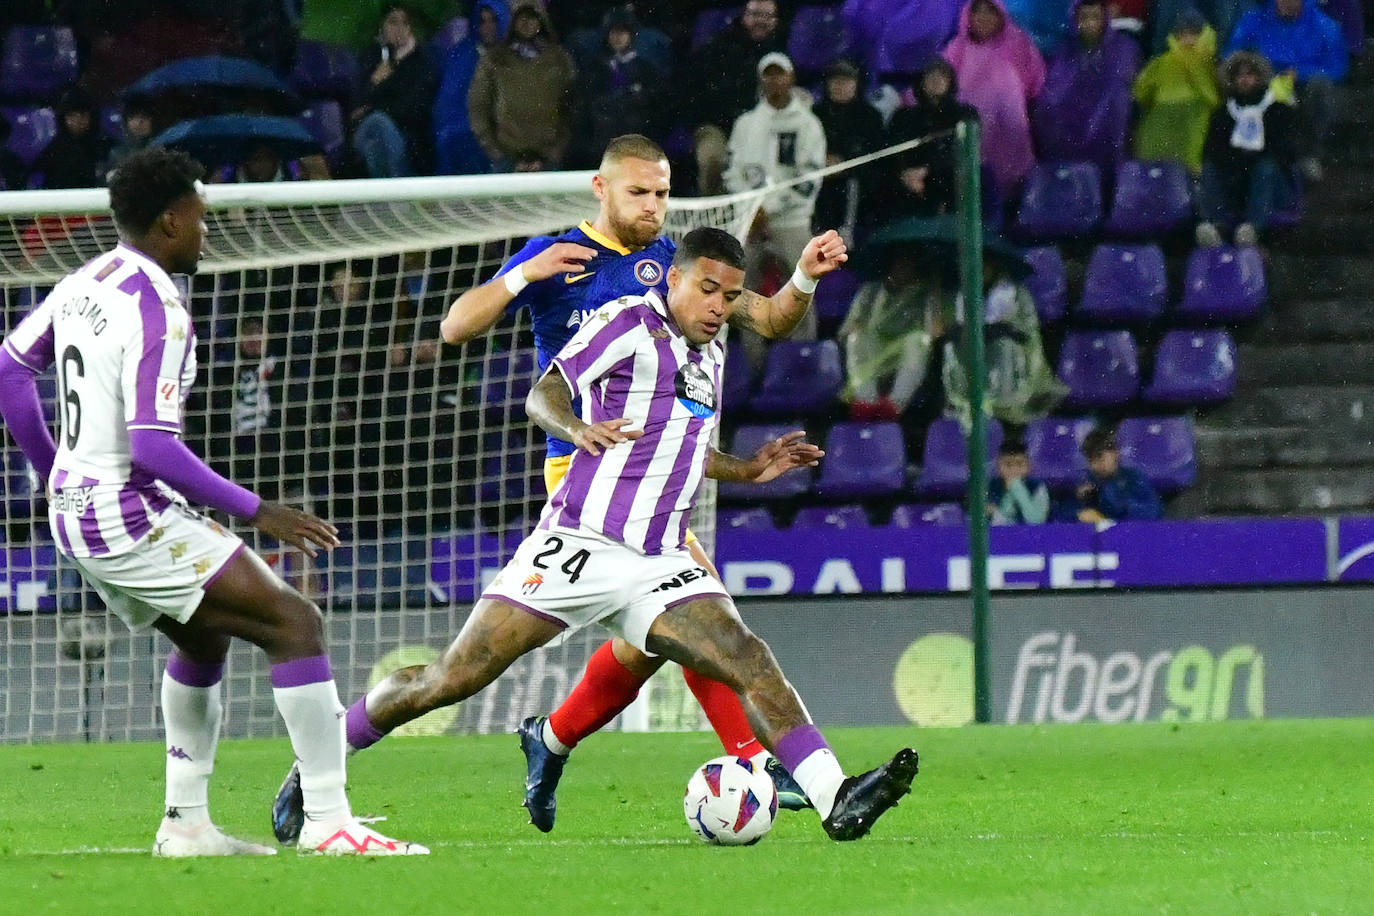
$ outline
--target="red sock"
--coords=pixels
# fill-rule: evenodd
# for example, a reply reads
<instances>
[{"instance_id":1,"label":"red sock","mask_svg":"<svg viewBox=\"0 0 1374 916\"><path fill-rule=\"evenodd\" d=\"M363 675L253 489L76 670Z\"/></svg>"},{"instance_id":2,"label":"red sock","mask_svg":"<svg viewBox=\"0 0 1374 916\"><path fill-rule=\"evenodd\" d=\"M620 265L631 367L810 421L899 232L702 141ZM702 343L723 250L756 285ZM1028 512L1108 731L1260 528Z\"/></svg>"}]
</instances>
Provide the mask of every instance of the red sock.
<instances>
[{"instance_id":1,"label":"red sock","mask_svg":"<svg viewBox=\"0 0 1374 916\"><path fill-rule=\"evenodd\" d=\"M739 757L750 758L763 751L763 747L754 735L738 696L726 685L684 668L683 673L686 683L697 699L717 734L727 754Z\"/></svg>"},{"instance_id":2,"label":"red sock","mask_svg":"<svg viewBox=\"0 0 1374 916\"><path fill-rule=\"evenodd\" d=\"M608 641L595 651L588 662L583 676L567 699L549 717L549 724L558 740L569 747L574 747L582 739L601 729L632 703L644 681L626 668L616 659L612 650L612 643Z\"/></svg>"}]
</instances>

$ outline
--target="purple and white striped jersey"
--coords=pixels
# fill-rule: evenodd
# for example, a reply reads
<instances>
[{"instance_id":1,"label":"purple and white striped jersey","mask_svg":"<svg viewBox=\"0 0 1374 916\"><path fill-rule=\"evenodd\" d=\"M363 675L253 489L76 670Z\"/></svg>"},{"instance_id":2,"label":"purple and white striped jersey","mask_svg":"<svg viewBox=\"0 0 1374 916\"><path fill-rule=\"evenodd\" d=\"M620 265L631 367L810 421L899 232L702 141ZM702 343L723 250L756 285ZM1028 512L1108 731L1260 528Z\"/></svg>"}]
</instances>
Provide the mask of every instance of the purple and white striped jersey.
<instances>
[{"instance_id":1,"label":"purple and white striped jersey","mask_svg":"<svg viewBox=\"0 0 1374 916\"><path fill-rule=\"evenodd\" d=\"M564 374L575 398L582 397L582 419L589 423L625 417L645 435L594 456L583 450L575 451L568 472L545 506L538 528L560 528L597 534L650 556L684 548L688 518L703 476L708 449L719 421L718 404L725 345L717 339L698 348L678 331L662 299L653 291L613 300L587 320L551 364Z\"/></svg>"},{"instance_id":2,"label":"purple and white striped jersey","mask_svg":"<svg viewBox=\"0 0 1374 916\"><path fill-rule=\"evenodd\" d=\"M196 375L194 328L171 277L150 258L122 243L117 248L94 259L59 282L45 300L13 330L3 343L11 356L40 373L56 360L60 419L56 457L48 483L50 523L59 547L68 555L82 557L117 555L127 552L153 528L153 520L172 503L165 489L146 473L132 469L128 429L149 428L180 434L184 399Z\"/></svg>"}]
</instances>

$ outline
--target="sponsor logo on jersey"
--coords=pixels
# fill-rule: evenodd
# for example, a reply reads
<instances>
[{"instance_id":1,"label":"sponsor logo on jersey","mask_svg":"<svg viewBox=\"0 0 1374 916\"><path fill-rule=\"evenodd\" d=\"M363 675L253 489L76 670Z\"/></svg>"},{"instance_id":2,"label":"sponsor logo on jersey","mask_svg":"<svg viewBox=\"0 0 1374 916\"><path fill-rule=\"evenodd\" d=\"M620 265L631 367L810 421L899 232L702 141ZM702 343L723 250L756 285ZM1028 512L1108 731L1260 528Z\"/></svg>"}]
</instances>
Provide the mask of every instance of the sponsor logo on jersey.
<instances>
[{"instance_id":1,"label":"sponsor logo on jersey","mask_svg":"<svg viewBox=\"0 0 1374 916\"><path fill-rule=\"evenodd\" d=\"M542 574L534 573L529 576L523 581L521 589L522 593L526 595L532 595L543 584L544 580Z\"/></svg>"},{"instance_id":2,"label":"sponsor logo on jersey","mask_svg":"<svg viewBox=\"0 0 1374 916\"><path fill-rule=\"evenodd\" d=\"M709 577L710 573L702 567L688 570L660 583L653 591L657 592L666 591L682 587L688 583Z\"/></svg>"},{"instance_id":3,"label":"sponsor logo on jersey","mask_svg":"<svg viewBox=\"0 0 1374 916\"><path fill-rule=\"evenodd\" d=\"M637 280L646 286L655 286L664 276L663 268L657 261L650 259L643 259L636 263L634 270L634 274Z\"/></svg>"},{"instance_id":4,"label":"sponsor logo on jersey","mask_svg":"<svg viewBox=\"0 0 1374 916\"><path fill-rule=\"evenodd\" d=\"M696 364L686 363L679 369L675 381L676 393L679 403L695 416L703 419L713 414L716 409L716 394L714 385L710 377Z\"/></svg>"},{"instance_id":5,"label":"sponsor logo on jersey","mask_svg":"<svg viewBox=\"0 0 1374 916\"><path fill-rule=\"evenodd\" d=\"M180 422L180 380L164 377L157 378L155 402L155 412L158 419L171 422Z\"/></svg>"},{"instance_id":6,"label":"sponsor logo on jersey","mask_svg":"<svg viewBox=\"0 0 1374 916\"><path fill-rule=\"evenodd\" d=\"M584 279L594 275L596 271L590 271L574 274L564 274L564 283L570 285Z\"/></svg>"}]
</instances>

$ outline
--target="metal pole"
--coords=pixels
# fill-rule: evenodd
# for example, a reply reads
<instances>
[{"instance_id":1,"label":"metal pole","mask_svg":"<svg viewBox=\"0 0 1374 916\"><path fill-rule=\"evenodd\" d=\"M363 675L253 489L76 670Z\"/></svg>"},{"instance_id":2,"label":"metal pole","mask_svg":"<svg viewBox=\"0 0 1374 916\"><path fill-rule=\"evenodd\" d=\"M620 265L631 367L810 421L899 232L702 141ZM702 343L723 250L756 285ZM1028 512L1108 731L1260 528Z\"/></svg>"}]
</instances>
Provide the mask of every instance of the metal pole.
<instances>
[{"instance_id":1,"label":"metal pole","mask_svg":"<svg viewBox=\"0 0 1374 916\"><path fill-rule=\"evenodd\" d=\"M985 509L987 502L986 456L987 443L986 422L983 407L986 374L984 345L983 230L981 217L980 156L980 125L975 121L963 121L957 127L960 172L959 245L961 285L964 307L964 336L970 410L968 508L970 541L969 546L973 623L975 722L984 723L991 721L991 676L989 660L988 519Z\"/></svg>"}]
</instances>

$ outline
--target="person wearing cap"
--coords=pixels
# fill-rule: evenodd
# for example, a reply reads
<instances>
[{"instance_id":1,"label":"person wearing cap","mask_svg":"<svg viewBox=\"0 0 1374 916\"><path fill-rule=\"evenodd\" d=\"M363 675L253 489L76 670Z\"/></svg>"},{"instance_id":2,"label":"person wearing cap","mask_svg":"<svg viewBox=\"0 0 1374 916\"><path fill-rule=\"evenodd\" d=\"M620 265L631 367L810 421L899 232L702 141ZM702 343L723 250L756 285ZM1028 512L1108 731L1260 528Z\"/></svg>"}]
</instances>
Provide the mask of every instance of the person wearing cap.
<instances>
[{"instance_id":1,"label":"person wearing cap","mask_svg":"<svg viewBox=\"0 0 1374 916\"><path fill-rule=\"evenodd\" d=\"M756 106L736 119L728 142L729 164L723 176L727 190L733 193L778 184L777 190L765 195L746 244L747 281L753 289L761 288L765 268L774 263L788 265L794 263L809 240L820 180L814 179L793 184L794 179L824 167L827 149L824 129L807 102L793 92L795 73L792 61L782 52L770 52L760 59L757 70L762 98ZM815 339L815 312L809 309L805 318L791 336L795 339ZM762 340L746 337L744 342L752 364L761 365L764 353ZM785 266L780 277L786 277Z\"/></svg>"},{"instance_id":2,"label":"person wearing cap","mask_svg":"<svg viewBox=\"0 0 1374 916\"><path fill-rule=\"evenodd\" d=\"M825 72L824 97L814 105L813 111L823 127L826 143L826 165L832 165L876 151L882 146L883 126L882 115L859 93L859 69L847 59L834 61ZM872 185L872 169L864 167L827 178L822 185L816 205L816 225L848 227L852 239L852 228Z\"/></svg>"},{"instance_id":3,"label":"person wearing cap","mask_svg":"<svg viewBox=\"0 0 1374 916\"><path fill-rule=\"evenodd\" d=\"M1127 520L1154 520L1162 517L1162 505L1158 493L1145 475L1136 468L1121 465L1115 430L1097 427L1085 436L1081 450L1089 465L1089 476L1074 490L1074 495L1060 506L1055 516L1061 520L1093 523Z\"/></svg>"}]
</instances>

